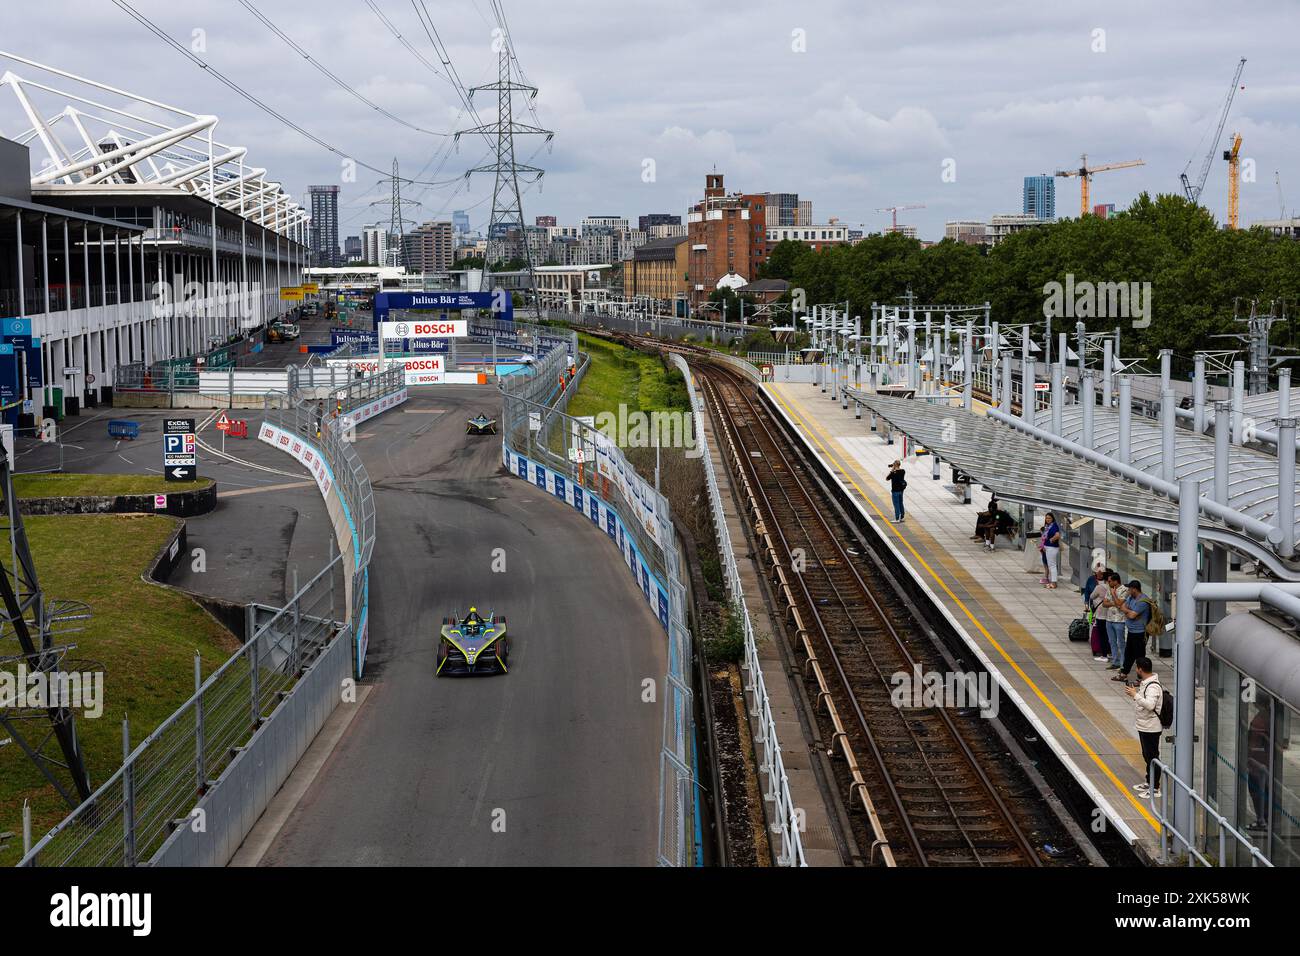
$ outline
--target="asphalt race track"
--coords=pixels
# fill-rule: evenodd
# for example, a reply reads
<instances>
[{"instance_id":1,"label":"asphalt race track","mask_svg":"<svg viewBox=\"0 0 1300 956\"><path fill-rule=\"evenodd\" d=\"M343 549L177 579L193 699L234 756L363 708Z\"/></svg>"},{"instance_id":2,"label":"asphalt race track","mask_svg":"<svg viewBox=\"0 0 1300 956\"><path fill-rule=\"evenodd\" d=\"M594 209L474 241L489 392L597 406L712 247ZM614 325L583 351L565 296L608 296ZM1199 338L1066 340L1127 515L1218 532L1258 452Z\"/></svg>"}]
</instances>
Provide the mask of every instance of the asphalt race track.
<instances>
[{"instance_id":1,"label":"asphalt race track","mask_svg":"<svg viewBox=\"0 0 1300 956\"><path fill-rule=\"evenodd\" d=\"M464 421L480 410L499 414L499 394L488 386L452 386L412 392L412 402L361 427L357 442L377 495L378 540L371 568L371 640L365 683L373 685L357 716L265 855L267 865L653 865L655 858L666 639L610 540L575 510L500 469L501 438L465 436ZM512 645L509 675L472 678L434 678L435 634L444 615L465 612L469 605L507 615ZM642 682L654 679L659 703L642 703ZM493 549L504 549L506 572L492 572Z\"/></svg>"}]
</instances>

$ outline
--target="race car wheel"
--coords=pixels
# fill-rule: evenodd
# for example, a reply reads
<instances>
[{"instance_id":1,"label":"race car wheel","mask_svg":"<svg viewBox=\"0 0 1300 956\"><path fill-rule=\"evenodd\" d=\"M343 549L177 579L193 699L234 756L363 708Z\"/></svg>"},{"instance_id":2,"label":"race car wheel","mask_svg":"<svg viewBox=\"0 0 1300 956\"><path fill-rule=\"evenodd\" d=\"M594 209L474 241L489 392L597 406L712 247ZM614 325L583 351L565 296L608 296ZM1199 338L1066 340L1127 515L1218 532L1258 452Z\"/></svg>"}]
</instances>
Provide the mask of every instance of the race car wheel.
<instances>
[{"instance_id":1,"label":"race car wheel","mask_svg":"<svg viewBox=\"0 0 1300 956\"><path fill-rule=\"evenodd\" d=\"M498 624L502 626L505 626L507 622L505 615L493 615L492 622L494 625Z\"/></svg>"},{"instance_id":2,"label":"race car wheel","mask_svg":"<svg viewBox=\"0 0 1300 956\"><path fill-rule=\"evenodd\" d=\"M501 642L501 647L499 657L503 665L508 666L510 646L508 638L503 638Z\"/></svg>"},{"instance_id":3,"label":"race car wheel","mask_svg":"<svg viewBox=\"0 0 1300 956\"><path fill-rule=\"evenodd\" d=\"M442 676L442 669L447 659L448 651L446 644L440 641L438 648L436 664L435 676L439 677Z\"/></svg>"}]
</instances>

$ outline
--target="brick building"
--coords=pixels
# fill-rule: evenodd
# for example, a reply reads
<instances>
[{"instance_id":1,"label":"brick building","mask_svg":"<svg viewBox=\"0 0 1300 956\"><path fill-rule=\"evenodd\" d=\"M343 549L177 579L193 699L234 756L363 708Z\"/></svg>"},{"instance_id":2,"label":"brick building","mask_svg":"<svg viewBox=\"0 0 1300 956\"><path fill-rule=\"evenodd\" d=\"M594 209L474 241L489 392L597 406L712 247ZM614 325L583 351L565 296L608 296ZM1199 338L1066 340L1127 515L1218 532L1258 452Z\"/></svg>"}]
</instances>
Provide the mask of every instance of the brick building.
<instances>
[{"instance_id":1,"label":"brick building","mask_svg":"<svg viewBox=\"0 0 1300 956\"><path fill-rule=\"evenodd\" d=\"M718 279L733 272L747 280L754 277L758 265L767 257L766 201L762 195L726 194L723 174L711 173L706 176L705 196L688 212L689 274L689 291L693 307L705 302L716 287Z\"/></svg>"},{"instance_id":2,"label":"brick building","mask_svg":"<svg viewBox=\"0 0 1300 956\"><path fill-rule=\"evenodd\" d=\"M635 250L632 257L624 263L623 280L625 297L630 299L639 296L648 296L663 303L672 303L677 300L689 298L689 240L685 235L647 241ZM676 306L665 305L658 311L672 311Z\"/></svg>"}]
</instances>

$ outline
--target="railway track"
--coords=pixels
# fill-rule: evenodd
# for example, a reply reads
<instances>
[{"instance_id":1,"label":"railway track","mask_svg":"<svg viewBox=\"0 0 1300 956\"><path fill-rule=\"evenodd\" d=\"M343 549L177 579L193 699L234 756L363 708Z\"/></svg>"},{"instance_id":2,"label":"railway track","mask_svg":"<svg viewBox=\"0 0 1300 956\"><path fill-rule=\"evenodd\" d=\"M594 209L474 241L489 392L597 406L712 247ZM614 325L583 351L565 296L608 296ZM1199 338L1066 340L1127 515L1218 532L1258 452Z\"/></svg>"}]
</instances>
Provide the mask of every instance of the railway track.
<instances>
[{"instance_id":1,"label":"railway track","mask_svg":"<svg viewBox=\"0 0 1300 956\"><path fill-rule=\"evenodd\" d=\"M882 568L850 548L851 533L840 524L832 504L742 374L693 356L693 366L730 454L735 478L750 498L755 529L771 564L774 589L782 598L796 649L802 649L804 676L812 682L823 733L841 758L836 768L858 812L852 816L856 840L872 863L923 866L1037 866L1060 860L1060 847L1071 842L1035 787L973 700L965 708L895 705L898 681L952 670L919 617Z\"/></svg>"}]
</instances>

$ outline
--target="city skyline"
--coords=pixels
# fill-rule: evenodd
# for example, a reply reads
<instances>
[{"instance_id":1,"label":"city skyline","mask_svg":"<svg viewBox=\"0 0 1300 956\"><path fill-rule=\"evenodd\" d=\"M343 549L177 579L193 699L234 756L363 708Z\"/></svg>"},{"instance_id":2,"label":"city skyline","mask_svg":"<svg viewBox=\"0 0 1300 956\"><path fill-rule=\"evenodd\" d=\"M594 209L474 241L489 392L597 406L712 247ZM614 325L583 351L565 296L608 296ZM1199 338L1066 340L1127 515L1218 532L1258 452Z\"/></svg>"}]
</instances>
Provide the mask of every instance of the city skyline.
<instances>
[{"instance_id":1,"label":"city skyline","mask_svg":"<svg viewBox=\"0 0 1300 956\"><path fill-rule=\"evenodd\" d=\"M927 239L939 239L947 220L981 218L1020 210L1022 177L1073 165L1084 152L1101 162L1143 157L1148 164L1094 182L1093 202L1125 207L1142 191L1179 193L1183 167L1199 168L1237 56L1249 63L1225 135L1240 129L1255 180L1242 178L1242 221L1277 217L1280 203L1273 173L1279 171L1283 194L1300 189L1300 166L1284 145L1296 132L1300 92L1289 82L1285 24L1297 16L1285 3L1264 4L1250 19L1228 18L1208 32L1194 14L1209 3L1166 4L1165 28L1154 34L1141 14L1115 2L1095 5L1084 14L1041 9L1027 28L1010 4L938 14L915 9L858 13L845 3L814 11L776 3L735 5L728 43L708 53L689 4L670 1L632 37L607 5L571 1L564 17L522 6L511 14L515 48L533 85L541 124L557 131L553 152L535 155L548 176L525 194L525 217L545 212L572 223L600 208L634 219L649 212L685 213L704 174L715 167L744 192L796 192L849 226L873 233L888 225L878 206L924 202L904 220ZM449 218L453 209L466 209L477 230L486 224L492 177L463 178L484 144L463 136L456 151L445 138L401 127L333 86L238 6L198 1L179 12L151 3L141 7L161 28L291 119L363 162L385 169L396 154L406 175L446 185L405 187L407 198L420 200L417 221ZM340 178L340 160L239 99L112 6L77 13L119 55L97 66L95 74L197 112L217 113L226 139L260 143L259 157L302 202L309 184L340 184L340 237L386 217L367 204L387 197L377 175L360 168L353 183ZM451 86L405 50L365 5L327 4L333 16L296 19L284 4L266 3L263 11L310 53L349 50L336 74L376 104L432 133L470 126ZM75 72L82 69L57 27L69 6L58 3L0 12L0 28L24 41L14 52ZM447 51L467 87L492 76L491 21L469 7L439 15ZM635 80L613 66L670 49L652 101ZM1226 217L1226 163L1214 161L1202 202L1221 220ZM380 7L402 33L423 40L410 12L392 4ZM739 67L750 56L759 58L764 96L753 96L753 74ZM672 70L707 57L713 69L700 77ZM1074 210L1077 182L1061 183L1061 211ZM562 27L571 15L590 25L579 42ZM1259 31L1258 21L1272 18L1277 28ZM433 48L412 42L431 62Z\"/></svg>"}]
</instances>

